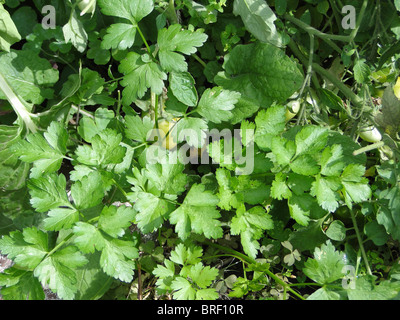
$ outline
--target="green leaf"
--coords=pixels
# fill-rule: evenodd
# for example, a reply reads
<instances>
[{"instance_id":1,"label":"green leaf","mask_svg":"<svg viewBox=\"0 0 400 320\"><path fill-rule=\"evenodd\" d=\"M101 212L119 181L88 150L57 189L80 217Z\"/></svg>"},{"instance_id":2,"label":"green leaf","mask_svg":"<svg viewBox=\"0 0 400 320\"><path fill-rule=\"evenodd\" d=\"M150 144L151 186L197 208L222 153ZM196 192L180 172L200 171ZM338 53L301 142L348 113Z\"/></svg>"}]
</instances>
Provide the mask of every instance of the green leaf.
<instances>
[{"instance_id":1,"label":"green leaf","mask_svg":"<svg viewBox=\"0 0 400 320\"><path fill-rule=\"evenodd\" d=\"M222 236L222 232L221 223L218 219L220 214L216 207L219 202L219 198L211 192L205 190L205 186L201 184L194 184L188 193L182 205L170 214L170 222L176 226L175 229L179 237L183 240L187 239L191 232L202 234L206 237L216 239Z\"/></svg>"},{"instance_id":2,"label":"green leaf","mask_svg":"<svg viewBox=\"0 0 400 320\"><path fill-rule=\"evenodd\" d=\"M136 29L134 25L123 23L118 23L110 26L107 30L107 34L105 35L101 44L101 48L109 50L110 49L126 50L132 47L135 41L136 33Z\"/></svg>"},{"instance_id":3,"label":"green leaf","mask_svg":"<svg viewBox=\"0 0 400 320\"><path fill-rule=\"evenodd\" d=\"M207 35L200 30L194 31L186 30L182 30L182 26L178 24L173 24L168 29L164 28L159 31L157 41L159 48L159 58L161 66L164 70L169 72L174 71L179 72L183 72L187 71L187 64L183 55L180 54L190 55L195 53L198 47L201 47L208 37Z\"/></svg>"},{"instance_id":4,"label":"green leaf","mask_svg":"<svg viewBox=\"0 0 400 320\"><path fill-rule=\"evenodd\" d=\"M247 30L253 34L255 38L262 42L266 42L279 47L283 46L283 41L282 37L278 32L275 26L274 21L277 19L274 13L264 0L235 0L234 2L233 13L236 15L240 15Z\"/></svg>"},{"instance_id":5,"label":"green leaf","mask_svg":"<svg viewBox=\"0 0 400 320\"><path fill-rule=\"evenodd\" d=\"M61 250L57 251L42 261L36 268L34 272L35 277L39 279L43 286L48 285L50 289L56 293L62 300L73 300L77 291L77 281L75 269L84 265L89 261L80 253L76 247L69 246Z\"/></svg>"},{"instance_id":6,"label":"green leaf","mask_svg":"<svg viewBox=\"0 0 400 320\"><path fill-rule=\"evenodd\" d=\"M83 145L85 146L78 146L75 153L77 157L77 161L90 166L105 167L108 165L114 165L118 164L122 162L126 152L126 148L122 147L120 144L122 140L122 135L116 132L115 130L107 128L92 138L92 146Z\"/></svg>"},{"instance_id":7,"label":"green leaf","mask_svg":"<svg viewBox=\"0 0 400 320\"><path fill-rule=\"evenodd\" d=\"M190 267L189 275L193 282L201 288L204 289L211 285L218 275L219 272L218 269L209 267L210 266L205 266L200 262L198 262L198 263Z\"/></svg>"},{"instance_id":8,"label":"green leaf","mask_svg":"<svg viewBox=\"0 0 400 320\"><path fill-rule=\"evenodd\" d=\"M79 19L75 11L74 11L71 16L67 24L63 26L63 32L66 44L67 43L71 42L74 47L82 54L87 48L88 36L83 24Z\"/></svg>"},{"instance_id":9,"label":"green leaf","mask_svg":"<svg viewBox=\"0 0 400 320\"><path fill-rule=\"evenodd\" d=\"M11 45L21 40L21 36L18 31L15 25L8 12L3 6L3 4L0 4L0 50L9 52L10 50Z\"/></svg>"},{"instance_id":10,"label":"green leaf","mask_svg":"<svg viewBox=\"0 0 400 320\"><path fill-rule=\"evenodd\" d=\"M286 109L282 106L274 106L265 110L261 110L258 114L255 119L256 127L255 137L255 141L260 148L271 149L272 145L272 141L273 137L277 136L284 131L286 123L285 120L285 115Z\"/></svg>"},{"instance_id":11,"label":"green leaf","mask_svg":"<svg viewBox=\"0 0 400 320\"><path fill-rule=\"evenodd\" d=\"M325 210L330 212L334 212L339 206L339 195L336 191L340 189L341 184L337 179L328 177L322 177L321 175L317 175L316 180L312 184L311 195L316 196L319 205Z\"/></svg>"},{"instance_id":12,"label":"green leaf","mask_svg":"<svg viewBox=\"0 0 400 320\"><path fill-rule=\"evenodd\" d=\"M44 221L44 228L49 231L59 231L65 228L65 229L69 228L73 226L75 222L79 221L79 211L75 209L69 208L56 208L48 211L48 217Z\"/></svg>"},{"instance_id":13,"label":"green leaf","mask_svg":"<svg viewBox=\"0 0 400 320\"><path fill-rule=\"evenodd\" d=\"M317 92L318 92L320 99L320 103L325 105L330 108L334 110L339 110L339 111L344 109L344 104L341 98L331 91L327 89L321 88L319 88Z\"/></svg>"},{"instance_id":14,"label":"green leaf","mask_svg":"<svg viewBox=\"0 0 400 320\"><path fill-rule=\"evenodd\" d=\"M32 270L37 267L42 260L46 255L48 251L48 239L47 234L33 226L32 228L26 228L22 231L16 231L12 232L7 236L3 236L0 240L0 251L4 254L8 255L8 258L13 260L18 266Z\"/></svg>"},{"instance_id":15,"label":"green leaf","mask_svg":"<svg viewBox=\"0 0 400 320\"><path fill-rule=\"evenodd\" d=\"M196 110L197 112L208 120L215 123L220 123L224 121L228 121L232 116L231 112L240 98L240 93L224 90L220 87L214 87L214 88L206 90L203 94Z\"/></svg>"},{"instance_id":16,"label":"green leaf","mask_svg":"<svg viewBox=\"0 0 400 320\"><path fill-rule=\"evenodd\" d=\"M330 224L328 229L326 231L326 235L331 239L335 241L341 241L345 240L346 234L346 230L345 226L342 221L338 220L335 220Z\"/></svg>"},{"instance_id":17,"label":"green leaf","mask_svg":"<svg viewBox=\"0 0 400 320\"><path fill-rule=\"evenodd\" d=\"M310 218L310 214L314 203L314 200L310 195L306 194L300 196L296 194L295 194L290 197L288 204L289 206L289 211L292 218L295 219L298 224L304 226L308 226Z\"/></svg>"},{"instance_id":18,"label":"green leaf","mask_svg":"<svg viewBox=\"0 0 400 320\"><path fill-rule=\"evenodd\" d=\"M271 149L279 165L284 166L289 165L289 164L291 160L294 156L296 151L296 147L294 142L279 136L273 136L271 142Z\"/></svg>"},{"instance_id":19,"label":"green leaf","mask_svg":"<svg viewBox=\"0 0 400 320\"><path fill-rule=\"evenodd\" d=\"M322 154L321 158L319 162L321 165L321 174L327 176L339 176L343 170L345 166L342 149L342 145L333 145L333 146L325 148Z\"/></svg>"},{"instance_id":20,"label":"green leaf","mask_svg":"<svg viewBox=\"0 0 400 320\"><path fill-rule=\"evenodd\" d=\"M372 240L374 244L378 246L382 246L386 244L388 240L389 237L384 227L385 226L380 225L377 221L369 221L364 227L364 232L370 240Z\"/></svg>"},{"instance_id":21,"label":"green leaf","mask_svg":"<svg viewBox=\"0 0 400 320\"><path fill-rule=\"evenodd\" d=\"M37 212L46 212L52 209L55 209L59 207L67 207L73 209L73 207L69 201L67 196L66 189L66 177L62 174L60 175L52 174L50 175L41 177L37 179L32 179L28 181L28 186L30 190L31 199L30 202Z\"/></svg>"},{"instance_id":22,"label":"green leaf","mask_svg":"<svg viewBox=\"0 0 400 320\"><path fill-rule=\"evenodd\" d=\"M121 237L125 234L126 229L130 226L133 220L136 213L134 209L130 207L123 206L119 207L112 206L108 207L107 206L103 208L99 220L98 227L112 237L116 238Z\"/></svg>"},{"instance_id":23,"label":"green leaf","mask_svg":"<svg viewBox=\"0 0 400 320\"><path fill-rule=\"evenodd\" d=\"M188 106L193 107L197 105L198 101L198 96L197 91L195 85L195 81L189 72L171 72L169 77L170 87L174 95L179 101Z\"/></svg>"},{"instance_id":24,"label":"green leaf","mask_svg":"<svg viewBox=\"0 0 400 320\"><path fill-rule=\"evenodd\" d=\"M215 78L216 84L228 90L238 92L242 94L242 98L257 102L260 107L267 108L271 106L274 101L278 103L283 103L298 90L299 90L303 82L303 76L299 70L295 62L285 55L285 52L271 45L259 42L246 45L238 45L225 57L225 61L223 67L225 71L219 73Z\"/></svg>"},{"instance_id":25,"label":"green leaf","mask_svg":"<svg viewBox=\"0 0 400 320\"><path fill-rule=\"evenodd\" d=\"M47 98L52 98L55 91L51 88L59 79L59 72L53 68L48 60L40 58L38 55L28 51L22 50L17 51L11 50L11 52L0 54L0 70L13 90L23 99L28 102L39 105ZM6 99L4 94L0 89L0 99Z\"/></svg>"},{"instance_id":26,"label":"green leaf","mask_svg":"<svg viewBox=\"0 0 400 320\"><path fill-rule=\"evenodd\" d=\"M119 66L119 71L125 75L123 80L121 81L121 85L125 87L122 100L124 105L129 105L145 95L149 88L154 93L159 95L163 93L164 81L167 80L167 75L161 70L160 66L148 58L147 54L141 56L134 52L130 52L123 61L122 60Z\"/></svg>"},{"instance_id":27,"label":"green leaf","mask_svg":"<svg viewBox=\"0 0 400 320\"><path fill-rule=\"evenodd\" d=\"M71 194L74 201L75 207L80 210L94 207L101 204L103 198L105 194L105 190L103 187L103 182L101 174L97 171L91 171L88 175L83 177L78 181L75 182L71 187Z\"/></svg>"},{"instance_id":28,"label":"green leaf","mask_svg":"<svg viewBox=\"0 0 400 320\"><path fill-rule=\"evenodd\" d=\"M135 267L135 263L131 260L138 257L138 251L133 242L124 240L116 239L125 233L126 228L128 228L132 220L135 213L132 208L118 207L105 207L101 213L97 227L85 222L77 222L73 229L75 236L74 242L83 253L92 253L96 250L101 251L100 261L100 265L105 273L110 276L125 282L131 282Z\"/></svg>"},{"instance_id":29,"label":"green leaf","mask_svg":"<svg viewBox=\"0 0 400 320\"><path fill-rule=\"evenodd\" d=\"M397 10L398 11L400 11L400 0L395 0L394 3Z\"/></svg>"},{"instance_id":30,"label":"green leaf","mask_svg":"<svg viewBox=\"0 0 400 320\"><path fill-rule=\"evenodd\" d=\"M279 200L286 199L290 198L292 195L292 193L288 187L286 181L286 175L282 173L278 173L277 175L276 173L275 179L272 183L271 190L271 196L274 198Z\"/></svg>"},{"instance_id":31,"label":"green leaf","mask_svg":"<svg viewBox=\"0 0 400 320\"><path fill-rule=\"evenodd\" d=\"M170 260L177 264L179 264L183 266L185 265L196 264L201 261L201 258L203 254L203 250L201 247L195 246L186 246L180 242L171 253Z\"/></svg>"},{"instance_id":32,"label":"green leaf","mask_svg":"<svg viewBox=\"0 0 400 320\"><path fill-rule=\"evenodd\" d=\"M307 277L320 284L328 284L333 282L339 279L341 279L346 275L341 271L345 265L344 254L337 251L330 241L328 241L319 248L315 248L314 253L314 258L310 258L305 262L304 266L303 271Z\"/></svg>"},{"instance_id":33,"label":"green leaf","mask_svg":"<svg viewBox=\"0 0 400 320\"><path fill-rule=\"evenodd\" d=\"M177 207L166 200L160 198L150 193L142 192L138 192L138 198L135 204L135 208L138 212L136 216L135 220L138 226L143 233L150 233L158 229L163 223L167 218L170 213Z\"/></svg>"},{"instance_id":34,"label":"green leaf","mask_svg":"<svg viewBox=\"0 0 400 320\"><path fill-rule=\"evenodd\" d=\"M0 126L0 184L4 191L13 190L18 190L24 187L25 185L30 166L26 163L20 161L18 156L15 152L15 146L21 141L20 128L16 126Z\"/></svg>"},{"instance_id":35,"label":"green leaf","mask_svg":"<svg viewBox=\"0 0 400 320\"><path fill-rule=\"evenodd\" d=\"M306 176L313 176L319 173L320 171L320 167L319 167L317 162L311 155L307 154L306 154L299 157L298 157L290 163L290 167L294 173L295 173Z\"/></svg>"},{"instance_id":36,"label":"green leaf","mask_svg":"<svg viewBox=\"0 0 400 320\"><path fill-rule=\"evenodd\" d=\"M320 127L316 126L306 126L297 134L295 138L296 144L296 156L307 154L314 154L320 151L327 146L329 131L325 128Z\"/></svg>"},{"instance_id":37,"label":"green leaf","mask_svg":"<svg viewBox=\"0 0 400 320\"><path fill-rule=\"evenodd\" d=\"M134 271L136 265L134 259L139 257L138 251L133 242L114 239L106 242L102 252L100 260L100 264L104 272L109 275L124 282L131 282L133 277Z\"/></svg>"},{"instance_id":38,"label":"green leaf","mask_svg":"<svg viewBox=\"0 0 400 320\"><path fill-rule=\"evenodd\" d=\"M208 127L207 122L202 118L185 117L185 118L179 120L171 133L176 135L178 138L178 143L183 142L187 143L189 146L197 148L202 148L206 142Z\"/></svg>"},{"instance_id":39,"label":"green leaf","mask_svg":"<svg viewBox=\"0 0 400 320\"><path fill-rule=\"evenodd\" d=\"M173 295L174 299L177 300L195 300L196 292L197 291L193 288L191 283L186 279L182 277L176 277L172 282L170 287L174 290Z\"/></svg>"},{"instance_id":40,"label":"green leaf","mask_svg":"<svg viewBox=\"0 0 400 320\"><path fill-rule=\"evenodd\" d=\"M362 277L356 277L355 282L355 289L348 288L347 292L349 300L369 300L373 301L382 300L389 300L396 299L399 293L400 289L400 281L394 281L394 282L386 280L380 281L378 285L376 282L376 276L364 276Z\"/></svg>"},{"instance_id":41,"label":"green leaf","mask_svg":"<svg viewBox=\"0 0 400 320\"><path fill-rule=\"evenodd\" d=\"M153 130L154 126L154 124L152 120L148 117L130 116L130 115L125 117L125 122L126 128L125 133L127 137L128 138L133 140L136 141L144 143L147 141L149 133Z\"/></svg>"},{"instance_id":42,"label":"green leaf","mask_svg":"<svg viewBox=\"0 0 400 320\"><path fill-rule=\"evenodd\" d=\"M164 193L172 195L180 195L186 189L185 187L187 183L187 175L183 173L185 166L181 163L161 163L147 165L145 172L146 176L157 190Z\"/></svg>"},{"instance_id":43,"label":"green leaf","mask_svg":"<svg viewBox=\"0 0 400 320\"><path fill-rule=\"evenodd\" d=\"M254 258L255 258L260 247L259 243L256 241L263 235L263 231L273 229L274 225L272 218L261 206L257 206L250 209L251 210L246 210L244 206L241 206L237 211L236 216L232 218L231 225L231 235L241 235L241 242L245 253Z\"/></svg>"},{"instance_id":44,"label":"green leaf","mask_svg":"<svg viewBox=\"0 0 400 320\"><path fill-rule=\"evenodd\" d=\"M360 203L368 200L372 196L372 192L369 183L368 178L364 177L365 171L365 167L361 165L355 164L351 164L344 169L341 177L341 181L345 191L345 196L346 204L351 208L351 202Z\"/></svg>"},{"instance_id":45,"label":"green leaf","mask_svg":"<svg viewBox=\"0 0 400 320\"><path fill-rule=\"evenodd\" d=\"M52 122L44 134L44 138L40 133L33 134L29 134L24 141L21 141L13 147L14 150L21 160L27 163L34 163L34 166L32 170L31 177L35 177L37 178L43 175L43 174L57 172L60 168L65 155L67 151L67 142L69 137L67 132L62 123Z\"/></svg>"},{"instance_id":46,"label":"green leaf","mask_svg":"<svg viewBox=\"0 0 400 320\"><path fill-rule=\"evenodd\" d=\"M114 1L104 0L98 0L98 4L100 7L103 14L127 19L133 23L137 23L152 12L154 8L154 2L151 0L139 0L135 1L125 0L118 0Z\"/></svg>"},{"instance_id":47,"label":"green leaf","mask_svg":"<svg viewBox=\"0 0 400 320\"><path fill-rule=\"evenodd\" d=\"M109 124L115 116L114 112L105 108L97 108L95 112L95 118L93 119L89 117L84 117L80 120L78 130L79 135L87 142L92 142L92 138L107 128Z\"/></svg>"},{"instance_id":48,"label":"green leaf","mask_svg":"<svg viewBox=\"0 0 400 320\"><path fill-rule=\"evenodd\" d=\"M371 71L368 66L365 59L357 59L354 65L354 78L358 83L363 84L367 82L368 80L368 78L371 73Z\"/></svg>"},{"instance_id":49,"label":"green leaf","mask_svg":"<svg viewBox=\"0 0 400 320\"><path fill-rule=\"evenodd\" d=\"M376 122L385 129L385 130L390 136L395 137L397 132L399 131L400 125L400 102L394 93L393 87L389 85L384 92L382 99L382 107L379 113L375 117Z\"/></svg>"},{"instance_id":50,"label":"green leaf","mask_svg":"<svg viewBox=\"0 0 400 320\"><path fill-rule=\"evenodd\" d=\"M74 242L77 247L84 253L94 253L96 249L100 251L104 248L104 243L105 241L100 231L94 226L88 223L82 222L77 222L73 228L73 231L75 235Z\"/></svg>"},{"instance_id":51,"label":"green leaf","mask_svg":"<svg viewBox=\"0 0 400 320\"><path fill-rule=\"evenodd\" d=\"M302 196L304 192L310 191L312 183L315 180L311 177L309 177L301 175L294 173L290 173L288 176L287 184L290 189L296 194L300 196Z\"/></svg>"},{"instance_id":52,"label":"green leaf","mask_svg":"<svg viewBox=\"0 0 400 320\"><path fill-rule=\"evenodd\" d=\"M110 288L115 279L105 274L100 267L99 262L100 256L99 252L95 254L92 254L87 257L89 261L85 266L81 267L76 270L77 284L77 289L78 291L75 297L75 300L97 300L101 298Z\"/></svg>"},{"instance_id":53,"label":"green leaf","mask_svg":"<svg viewBox=\"0 0 400 320\"><path fill-rule=\"evenodd\" d=\"M33 272L28 272L23 270L19 270L15 268L10 268L5 270L4 274L0 274L0 286L4 286L1 290L2 299L5 300L23 301L24 300L45 300L45 294L41 285L37 278L33 277Z\"/></svg>"}]
</instances>

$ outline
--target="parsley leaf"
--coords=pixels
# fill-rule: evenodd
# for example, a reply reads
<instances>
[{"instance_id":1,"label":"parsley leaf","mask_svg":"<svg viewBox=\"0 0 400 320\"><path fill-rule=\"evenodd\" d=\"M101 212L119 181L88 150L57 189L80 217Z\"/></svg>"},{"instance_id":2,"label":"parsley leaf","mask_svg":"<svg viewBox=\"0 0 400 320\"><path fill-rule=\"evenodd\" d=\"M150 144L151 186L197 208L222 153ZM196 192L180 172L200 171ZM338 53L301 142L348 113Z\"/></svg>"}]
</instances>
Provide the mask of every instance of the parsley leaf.
<instances>
[{"instance_id":1,"label":"parsley leaf","mask_svg":"<svg viewBox=\"0 0 400 320\"><path fill-rule=\"evenodd\" d=\"M163 72L159 65L151 60L148 54L140 55L134 52L130 52L123 61L122 60L119 66L119 71L125 75L120 84L125 87L122 100L124 105L129 105L138 99L143 97L149 88L156 94L161 94L164 86L164 81L167 80L167 74Z\"/></svg>"},{"instance_id":2,"label":"parsley leaf","mask_svg":"<svg viewBox=\"0 0 400 320\"><path fill-rule=\"evenodd\" d=\"M285 127L285 107L277 105L269 108L265 110L261 110L257 115L255 119L256 127L255 137L255 141L260 148L266 149L270 149L272 145L271 143L273 137L277 136L284 131Z\"/></svg>"},{"instance_id":3,"label":"parsley leaf","mask_svg":"<svg viewBox=\"0 0 400 320\"><path fill-rule=\"evenodd\" d=\"M154 8L154 4L152 0L139 0L135 1L125 0L117 0L113 1L107 0L97 0L102 12L106 15L124 18L132 22L136 23L152 12Z\"/></svg>"},{"instance_id":4,"label":"parsley leaf","mask_svg":"<svg viewBox=\"0 0 400 320\"><path fill-rule=\"evenodd\" d=\"M124 234L124 230L129 226L134 217L135 212L132 208L120 207L106 207L102 210L97 227L85 222L77 222L72 230L76 236L74 242L81 251L85 253L93 253L95 249L101 251L100 264L105 273L117 279L127 282L131 281L135 267L135 263L131 259L138 258L138 251L133 242L117 238Z\"/></svg>"},{"instance_id":5,"label":"parsley leaf","mask_svg":"<svg viewBox=\"0 0 400 320\"><path fill-rule=\"evenodd\" d=\"M77 157L77 161L83 164L91 166L102 167L106 167L109 165L115 165L121 163L124 157L126 152L126 148L122 147L120 144L122 140L122 135L114 130L112 129L105 129L93 137L91 146L86 145L82 146L78 146L75 153Z\"/></svg>"},{"instance_id":6,"label":"parsley leaf","mask_svg":"<svg viewBox=\"0 0 400 320\"><path fill-rule=\"evenodd\" d=\"M52 122L43 136L39 133L27 135L26 140L18 142L13 148L21 160L28 163L35 163L30 176L37 178L46 173L52 173L58 171L60 168L64 157L67 151L67 142L69 137L67 132L63 125L57 122Z\"/></svg>"},{"instance_id":7,"label":"parsley leaf","mask_svg":"<svg viewBox=\"0 0 400 320\"><path fill-rule=\"evenodd\" d=\"M232 116L231 112L234 108L235 104L239 101L240 97L240 93L224 90L220 87L214 87L214 88L206 90L203 94L200 100L196 111L205 118L210 121L216 123L220 123L223 121L228 121Z\"/></svg>"},{"instance_id":8,"label":"parsley leaf","mask_svg":"<svg viewBox=\"0 0 400 320\"><path fill-rule=\"evenodd\" d=\"M208 37L206 34L199 30L195 31L186 30L182 30L182 26L178 24L173 24L167 30L166 28L159 30L157 42L159 47L159 59L162 67L165 71L172 72L170 71L186 72L188 67L184 57L181 53L188 55L195 53L198 47L201 47Z\"/></svg>"},{"instance_id":9,"label":"parsley leaf","mask_svg":"<svg viewBox=\"0 0 400 320\"><path fill-rule=\"evenodd\" d=\"M205 186L201 184L194 184L188 193L182 205L170 214L170 222L176 226L175 229L179 237L184 240L193 232L200 234L204 234L207 237L216 239L222 236L221 222L217 220L220 216L220 214L216 208L216 206L219 202L218 197L212 194L212 192L205 190Z\"/></svg>"},{"instance_id":10,"label":"parsley leaf","mask_svg":"<svg viewBox=\"0 0 400 320\"><path fill-rule=\"evenodd\" d=\"M314 258L310 258L306 261L304 265L303 272L311 279L316 282L320 284L328 284L343 278L344 274L343 275L342 270L345 265L344 254L340 252L338 252L330 241L327 241L327 243L322 245L320 248L315 248L314 254Z\"/></svg>"}]
</instances>

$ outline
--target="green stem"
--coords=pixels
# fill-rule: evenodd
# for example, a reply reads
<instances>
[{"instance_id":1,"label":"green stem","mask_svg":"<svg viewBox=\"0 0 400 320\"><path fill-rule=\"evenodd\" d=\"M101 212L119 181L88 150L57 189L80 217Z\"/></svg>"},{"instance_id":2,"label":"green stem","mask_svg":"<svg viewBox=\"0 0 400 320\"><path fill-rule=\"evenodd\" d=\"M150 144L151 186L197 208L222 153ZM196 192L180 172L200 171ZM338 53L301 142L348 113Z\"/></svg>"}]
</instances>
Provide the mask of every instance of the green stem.
<instances>
[{"instance_id":1,"label":"green stem","mask_svg":"<svg viewBox=\"0 0 400 320\"><path fill-rule=\"evenodd\" d=\"M207 64L196 54L192 54L193 58L195 58L205 69L207 66Z\"/></svg>"},{"instance_id":2,"label":"green stem","mask_svg":"<svg viewBox=\"0 0 400 320\"><path fill-rule=\"evenodd\" d=\"M136 27L136 28L140 35L142 39L142 40L144 43L150 56L152 57L152 53L150 47L139 26L138 24Z\"/></svg>"},{"instance_id":3,"label":"green stem","mask_svg":"<svg viewBox=\"0 0 400 320\"><path fill-rule=\"evenodd\" d=\"M177 24L179 23L175 10L175 5L174 0L169 0L169 4L167 9L166 12L166 13L172 24Z\"/></svg>"},{"instance_id":4,"label":"green stem","mask_svg":"<svg viewBox=\"0 0 400 320\"><path fill-rule=\"evenodd\" d=\"M43 260L44 260L50 256L55 252L58 250L71 239L74 235L75 234L71 232L67 237L56 246L48 253L47 254Z\"/></svg>"},{"instance_id":5,"label":"green stem","mask_svg":"<svg viewBox=\"0 0 400 320\"><path fill-rule=\"evenodd\" d=\"M364 104L363 100L357 96L354 92L341 81L338 79L331 73L316 63L313 63L313 69L322 76L328 80L342 92L357 108L362 109Z\"/></svg>"},{"instance_id":6,"label":"green stem","mask_svg":"<svg viewBox=\"0 0 400 320\"><path fill-rule=\"evenodd\" d=\"M368 274L372 276L372 272L370 268L365 250L361 236L354 213L352 209L350 209L351 218L353 223L357 238L360 248L362 256L364 260Z\"/></svg>"},{"instance_id":7,"label":"green stem","mask_svg":"<svg viewBox=\"0 0 400 320\"><path fill-rule=\"evenodd\" d=\"M77 111L83 115L84 115L92 119L95 119L95 117L91 114L90 113L85 111L86 110L83 110L80 108L74 105L71 105L71 109L72 108Z\"/></svg>"},{"instance_id":8,"label":"green stem","mask_svg":"<svg viewBox=\"0 0 400 320\"><path fill-rule=\"evenodd\" d=\"M314 28L300 20L288 14L285 14L284 17L287 20L291 22L305 31L311 35L312 35L316 36L320 38L324 41L336 51L340 53L342 52L341 48L335 44L332 40L336 40L345 42L349 42L352 40L349 36L335 35L327 34L320 31Z\"/></svg>"},{"instance_id":9,"label":"green stem","mask_svg":"<svg viewBox=\"0 0 400 320\"><path fill-rule=\"evenodd\" d=\"M154 112L154 117L156 128L158 129L159 110L159 106L158 95L152 92L151 95L151 102Z\"/></svg>"},{"instance_id":10,"label":"green stem","mask_svg":"<svg viewBox=\"0 0 400 320\"><path fill-rule=\"evenodd\" d=\"M373 150L378 149L384 146L386 144L382 141L375 143L362 148L353 152L353 155L356 156L360 155L360 154L368 152Z\"/></svg>"},{"instance_id":11,"label":"green stem","mask_svg":"<svg viewBox=\"0 0 400 320\"><path fill-rule=\"evenodd\" d=\"M309 61L308 60L303 54L293 40L291 40L288 45L291 50L295 56L299 59L304 66L307 66L307 70ZM312 74L312 80L313 84L317 89L320 88L320 85L317 78L315 74Z\"/></svg>"},{"instance_id":12,"label":"green stem","mask_svg":"<svg viewBox=\"0 0 400 320\"><path fill-rule=\"evenodd\" d=\"M123 188L119 185L115 179L110 180L114 183L124 196L126 198L127 198L127 194Z\"/></svg>"}]
</instances>

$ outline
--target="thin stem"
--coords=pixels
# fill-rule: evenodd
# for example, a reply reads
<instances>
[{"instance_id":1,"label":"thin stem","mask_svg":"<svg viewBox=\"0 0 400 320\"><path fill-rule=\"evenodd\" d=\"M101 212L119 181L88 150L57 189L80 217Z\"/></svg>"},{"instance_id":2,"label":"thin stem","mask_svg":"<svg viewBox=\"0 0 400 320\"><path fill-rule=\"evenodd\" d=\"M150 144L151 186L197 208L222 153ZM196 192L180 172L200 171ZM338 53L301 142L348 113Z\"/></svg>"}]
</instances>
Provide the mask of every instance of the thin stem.
<instances>
[{"instance_id":1,"label":"thin stem","mask_svg":"<svg viewBox=\"0 0 400 320\"><path fill-rule=\"evenodd\" d=\"M115 179L110 180L114 183L124 196L126 198L127 198L127 194L123 188L119 185Z\"/></svg>"},{"instance_id":2,"label":"thin stem","mask_svg":"<svg viewBox=\"0 0 400 320\"><path fill-rule=\"evenodd\" d=\"M372 275L371 269L370 268L365 250L361 236L354 213L352 209L350 209L351 218L353 223L354 227L357 237L358 242L360 247L361 253L363 258L369 275Z\"/></svg>"},{"instance_id":3,"label":"thin stem","mask_svg":"<svg viewBox=\"0 0 400 320\"><path fill-rule=\"evenodd\" d=\"M93 119L95 119L95 117L91 114L89 112L85 111L74 105L71 105L71 107L83 115L84 115Z\"/></svg>"},{"instance_id":4,"label":"thin stem","mask_svg":"<svg viewBox=\"0 0 400 320\"><path fill-rule=\"evenodd\" d=\"M116 115L117 113L117 118L120 118L120 112L122 105L121 95L121 91L119 89L118 91L118 99L117 110Z\"/></svg>"},{"instance_id":5,"label":"thin stem","mask_svg":"<svg viewBox=\"0 0 400 320\"><path fill-rule=\"evenodd\" d=\"M288 14L284 14L284 18L289 21L296 25L308 33L312 35L314 35L320 38L324 41L336 51L340 53L342 52L341 48L335 44L332 40L337 40L345 42L350 42L351 40L352 39L348 36L334 35L327 34L320 31L314 28L300 20Z\"/></svg>"},{"instance_id":6,"label":"thin stem","mask_svg":"<svg viewBox=\"0 0 400 320\"><path fill-rule=\"evenodd\" d=\"M144 35L141 30L138 24L136 27L136 28L140 35L145 45L150 56L152 56L152 53L149 45L147 41L144 36Z\"/></svg>"},{"instance_id":7,"label":"thin stem","mask_svg":"<svg viewBox=\"0 0 400 320\"><path fill-rule=\"evenodd\" d=\"M360 155L360 154L368 152L373 150L378 149L384 146L386 144L382 141L375 143L362 148L353 152L353 155L356 156Z\"/></svg>"},{"instance_id":8,"label":"thin stem","mask_svg":"<svg viewBox=\"0 0 400 320\"><path fill-rule=\"evenodd\" d=\"M313 63L313 69L322 76L328 80L338 88L357 108L362 109L364 104L363 100L360 98L349 88L342 82L338 79L331 73L316 63Z\"/></svg>"},{"instance_id":9,"label":"thin stem","mask_svg":"<svg viewBox=\"0 0 400 320\"><path fill-rule=\"evenodd\" d=\"M300 50L296 44L293 40L291 40L288 45L291 50L296 57L301 61L301 63L308 67L308 63L309 63L307 59ZM317 78L315 74L312 74L312 80L313 84L317 89L320 88L320 85Z\"/></svg>"},{"instance_id":10,"label":"thin stem","mask_svg":"<svg viewBox=\"0 0 400 320\"><path fill-rule=\"evenodd\" d=\"M50 256L55 252L58 250L71 239L74 235L75 234L71 232L67 237L56 246L48 253L47 254L43 260L44 260Z\"/></svg>"},{"instance_id":11,"label":"thin stem","mask_svg":"<svg viewBox=\"0 0 400 320\"><path fill-rule=\"evenodd\" d=\"M152 92L151 95L151 102L154 112L154 118L157 130L158 128L159 110L159 106L158 95Z\"/></svg>"},{"instance_id":12,"label":"thin stem","mask_svg":"<svg viewBox=\"0 0 400 320\"><path fill-rule=\"evenodd\" d=\"M207 66L207 64L196 54L192 54L193 58L195 58L205 69Z\"/></svg>"}]
</instances>

